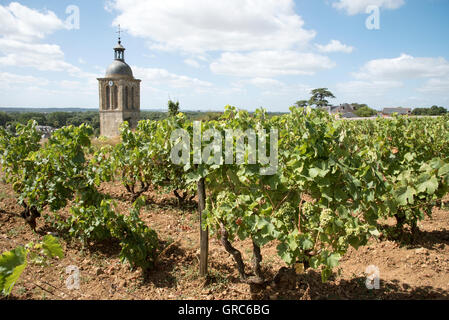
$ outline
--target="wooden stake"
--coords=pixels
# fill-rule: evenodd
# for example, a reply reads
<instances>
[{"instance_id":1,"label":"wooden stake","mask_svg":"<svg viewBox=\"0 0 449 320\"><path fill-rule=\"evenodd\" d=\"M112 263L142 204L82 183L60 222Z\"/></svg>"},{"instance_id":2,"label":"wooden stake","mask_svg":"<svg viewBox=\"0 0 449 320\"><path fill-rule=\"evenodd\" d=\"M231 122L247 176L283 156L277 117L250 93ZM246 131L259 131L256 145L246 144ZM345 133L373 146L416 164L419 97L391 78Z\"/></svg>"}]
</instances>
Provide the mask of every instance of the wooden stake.
<instances>
[{"instance_id":1,"label":"wooden stake","mask_svg":"<svg viewBox=\"0 0 449 320\"><path fill-rule=\"evenodd\" d=\"M208 240L208 228L205 230L202 229L202 223L204 218L203 216L203 212L205 208L206 193L205 190L205 179L203 178L198 181L198 207L200 219L200 273L199 271L201 277L206 277L208 273L208 251L209 245Z\"/></svg>"}]
</instances>

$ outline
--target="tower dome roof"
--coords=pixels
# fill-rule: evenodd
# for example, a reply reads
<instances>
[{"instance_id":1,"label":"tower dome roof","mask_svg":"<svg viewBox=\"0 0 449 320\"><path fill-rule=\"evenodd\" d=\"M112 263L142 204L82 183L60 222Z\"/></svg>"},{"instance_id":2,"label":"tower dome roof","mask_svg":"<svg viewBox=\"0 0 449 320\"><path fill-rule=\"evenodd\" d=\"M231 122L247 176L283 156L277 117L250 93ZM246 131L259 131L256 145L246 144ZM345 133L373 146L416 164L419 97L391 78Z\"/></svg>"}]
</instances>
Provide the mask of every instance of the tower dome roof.
<instances>
[{"instance_id":1,"label":"tower dome roof","mask_svg":"<svg viewBox=\"0 0 449 320\"><path fill-rule=\"evenodd\" d=\"M108 78L113 77L111 78L118 77L128 77L133 78L133 73L131 68L127 63L122 60L114 60L108 68L106 72L106 77Z\"/></svg>"}]
</instances>

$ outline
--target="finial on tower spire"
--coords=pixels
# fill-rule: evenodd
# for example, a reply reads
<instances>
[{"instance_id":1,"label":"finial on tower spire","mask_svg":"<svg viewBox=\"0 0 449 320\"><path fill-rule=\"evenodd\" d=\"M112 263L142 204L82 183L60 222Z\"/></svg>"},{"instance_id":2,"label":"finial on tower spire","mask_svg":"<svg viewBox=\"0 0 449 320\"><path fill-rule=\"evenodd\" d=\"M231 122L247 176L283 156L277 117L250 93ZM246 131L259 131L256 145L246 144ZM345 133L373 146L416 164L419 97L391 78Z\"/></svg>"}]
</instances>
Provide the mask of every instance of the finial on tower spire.
<instances>
[{"instance_id":1,"label":"finial on tower spire","mask_svg":"<svg viewBox=\"0 0 449 320\"><path fill-rule=\"evenodd\" d=\"M117 32L119 36L118 39L118 43L121 44L121 34L120 23L118 26L118 32Z\"/></svg>"}]
</instances>

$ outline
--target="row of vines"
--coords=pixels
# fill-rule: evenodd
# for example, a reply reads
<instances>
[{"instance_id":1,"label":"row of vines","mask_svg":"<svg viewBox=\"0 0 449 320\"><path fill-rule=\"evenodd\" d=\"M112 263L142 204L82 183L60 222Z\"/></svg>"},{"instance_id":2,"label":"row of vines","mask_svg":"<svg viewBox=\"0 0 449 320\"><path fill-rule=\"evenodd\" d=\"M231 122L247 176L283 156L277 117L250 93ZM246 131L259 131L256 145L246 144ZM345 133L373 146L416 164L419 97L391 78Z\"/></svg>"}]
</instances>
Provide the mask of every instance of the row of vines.
<instances>
[{"instance_id":1,"label":"row of vines","mask_svg":"<svg viewBox=\"0 0 449 320\"><path fill-rule=\"evenodd\" d=\"M387 236L402 237L409 230L416 234L419 221L431 215L432 209L449 192L449 117L411 119L406 117L357 121L337 120L323 111L292 107L290 114L270 118L262 109L252 114L227 106L222 117L215 121L192 123L182 114L160 121L142 120L134 131L125 123L121 129L121 141L118 145L98 148L91 145L92 129L86 126L61 128L46 142L42 144L34 122L18 126L15 134L0 128L0 154L2 167L24 209L22 216L33 229L44 208L48 208L53 213L44 217L46 221L67 237L88 241L98 241L114 238L120 242L122 260L146 270L153 266L159 252L157 234L140 220L139 213L145 202L143 195L152 187L176 195L180 205L191 202L196 194L198 181L205 181L206 197L201 228L218 237L226 250L234 257L241 280L251 284L267 283L261 268L262 247L275 242L279 255L291 271L299 265L320 270L324 282L350 246L356 248L366 244L371 237ZM237 156L236 147L238 139L249 140L245 133L249 129L259 132L278 131L277 171L271 175L260 174L269 164L247 161L251 156L249 147L242 156L245 161L216 164L212 159L230 157L224 153L230 143L223 138L230 129L236 134L231 141L233 161ZM117 213L112 199L98 191L101 182L120 181L134 203L130 214ZM241 253L232 245L237 239L250 241L253 253L252 272L248 272ZM207 161L194 162L199 153L190 143L195 140L194 131L207 132L210 128L222 134L200 138L200 153ZM173 150L188 152L187 163L176 164L172 161ZM270 139L258 139L258 148L264 147L268 153L273 150ZM394 229L384 227L382 220L393 216L398 223ZM188 133L183 145L173 133L180 129ZM71 203L70 218L63 218L57 213Z\"/></svg>"}]
</instances>

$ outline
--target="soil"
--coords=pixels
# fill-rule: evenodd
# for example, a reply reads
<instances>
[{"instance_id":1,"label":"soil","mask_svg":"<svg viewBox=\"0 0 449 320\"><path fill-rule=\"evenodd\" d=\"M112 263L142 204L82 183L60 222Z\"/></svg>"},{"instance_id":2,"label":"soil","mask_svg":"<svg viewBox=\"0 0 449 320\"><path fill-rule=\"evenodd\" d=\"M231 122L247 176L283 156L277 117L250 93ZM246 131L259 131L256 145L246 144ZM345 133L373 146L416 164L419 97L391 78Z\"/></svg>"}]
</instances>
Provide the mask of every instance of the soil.
<instances>
[{"instance_id":1,"label":"soil","mask_svg":"<svg viewBox=\"0 0 449 320\"><path fill-rule=\"evenodd\" d=\"M160 257L155 268L145 274L140 270L130 270L129 265L121 263L118 257L119 249L115 243L94 244L84 247L75 241L69 243L61 241L65 255L63 259L55 260L47 267L32 265L28 266L15 286L9 299L62 300L114 300L118 299L133 300L217 300L280 299L284 300L361 299L449 299L449 211L434 208L432 217L419 223L420 231L412 245L386 240L371 240L369 244L356 250L351 248L343 258L330 280L323 284L319 270L309 270L297 275L297 285L292 288L278 288L269 286L260 292L251 292L250 287L239 280L234 261L214 236L210 237L209 275L207 279L199 277L199 231L198 214L195 206L178 208L175 197L152 190L145 194L149 200L147 205L141 212L141 218L158 233L161 245L166 249ZM48 231L43 218L38 219L36 233L29 227L20 216L22 209L18 204L10 185L0 182L0 253L32 241L39 241ZM275 244L262 248L262 271L267 278L273 278L279 268L286 265L277 257ZM120 211L127 212L131 206L130 197L119 183L110 183L101 185L101 190L116 199ZM366 286L366 268L372 265L378 268L381 288L370 290ZM80 289L70 291L65 284L69 276L66 272L67 266L76 266L80 273ZM249 271L252 256L251 243L238 241L233 244L241 251ZM68 207L62 211L68 212Z\"/></svg>"}]
</instances>

